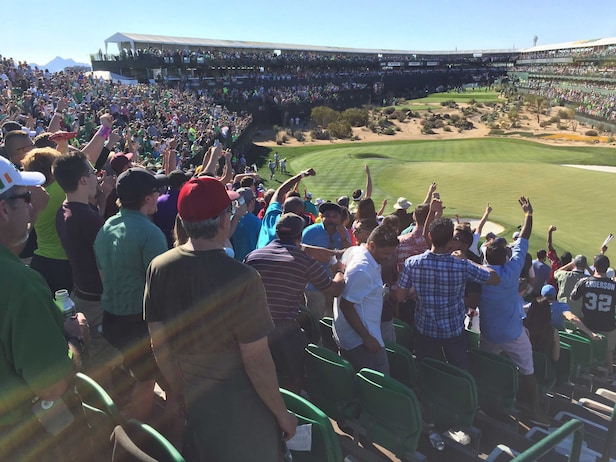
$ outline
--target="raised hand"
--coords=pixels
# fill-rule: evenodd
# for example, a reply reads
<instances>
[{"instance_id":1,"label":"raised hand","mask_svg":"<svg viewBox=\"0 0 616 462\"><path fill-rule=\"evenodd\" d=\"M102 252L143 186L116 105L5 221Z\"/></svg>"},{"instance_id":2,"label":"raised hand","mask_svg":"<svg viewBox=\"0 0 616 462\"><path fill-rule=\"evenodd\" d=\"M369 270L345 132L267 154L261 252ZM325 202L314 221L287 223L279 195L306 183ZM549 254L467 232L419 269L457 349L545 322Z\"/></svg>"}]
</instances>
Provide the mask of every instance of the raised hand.
<instances>
[{"instance_id":1,"label":"raised hand","mask_svg":"<svg viewBox=\"0 0 616 462\"><path fill-rule=\"evenodd\" d=\"M521 196L518 201L523 210L525 214L532 214L533 210L533 208L529 198L522 196Z\"/></svg>"}]
</instances>

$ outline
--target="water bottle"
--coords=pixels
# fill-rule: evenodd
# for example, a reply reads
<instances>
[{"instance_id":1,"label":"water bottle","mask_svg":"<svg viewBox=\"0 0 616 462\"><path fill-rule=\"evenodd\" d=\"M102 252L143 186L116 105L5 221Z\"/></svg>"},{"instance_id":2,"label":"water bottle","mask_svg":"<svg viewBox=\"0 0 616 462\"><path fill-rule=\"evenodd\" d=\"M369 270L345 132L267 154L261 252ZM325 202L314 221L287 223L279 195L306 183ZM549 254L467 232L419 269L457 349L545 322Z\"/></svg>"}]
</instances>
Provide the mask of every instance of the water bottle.
<instances>
[{"instance_id":1,"label":"water bottle","mask_svg":"<svg viewBox=\"0 0 616 462\"><path fill-rule=\"evenodd\" d=\"M430 432L429 437L430 442L433 448L434 448L439 451L444 451L445 447L445 443L441 435L435 432Z\"/></svg>"},{"instance_id":2,"label":"water bottle","mask_svg":"<svg viewBox=\"0 0 616 462\"><path fill-rule=\"evenodd\" d=\"M63 313L65 319L71 318L72 316L76 315L76 311L74 302L70 298L67 289L61 289L55 292L55 303Z\"/></svg>"}]
</instances>

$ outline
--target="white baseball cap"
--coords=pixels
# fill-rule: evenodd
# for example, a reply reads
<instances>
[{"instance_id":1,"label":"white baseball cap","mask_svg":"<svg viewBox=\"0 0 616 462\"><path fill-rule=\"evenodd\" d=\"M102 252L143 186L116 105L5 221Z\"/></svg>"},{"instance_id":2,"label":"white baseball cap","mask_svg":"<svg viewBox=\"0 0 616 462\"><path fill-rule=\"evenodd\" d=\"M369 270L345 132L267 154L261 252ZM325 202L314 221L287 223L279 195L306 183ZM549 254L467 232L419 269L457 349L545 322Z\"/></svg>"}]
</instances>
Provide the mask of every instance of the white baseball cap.
<instances>
[{"instance_id":1,"label":"white baseball cap","mask_svg":"<svg viewBox=\"0 0 616 462\"><path fill-rule=\"evenodd\" d=\"M0 195L15 186L35 186L45 184L45 176L39 172L21 172L17 170L9 160L2 156L0 156Z\"/></svg>"}]
</instances>

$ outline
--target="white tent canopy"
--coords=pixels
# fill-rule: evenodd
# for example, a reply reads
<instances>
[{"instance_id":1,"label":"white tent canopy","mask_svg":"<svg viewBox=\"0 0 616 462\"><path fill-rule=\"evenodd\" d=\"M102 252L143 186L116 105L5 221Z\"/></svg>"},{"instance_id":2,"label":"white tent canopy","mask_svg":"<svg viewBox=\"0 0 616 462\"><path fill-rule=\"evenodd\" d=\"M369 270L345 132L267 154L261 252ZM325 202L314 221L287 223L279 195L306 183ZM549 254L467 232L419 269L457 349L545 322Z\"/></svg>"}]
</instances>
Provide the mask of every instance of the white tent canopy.
<instances>
[{"instance_id":1,"label":"white tent canopy","mask_svg":"<svg viewBox=\"0 0 616 462\"><path fill-rule=\"evenodd\" d=\"M357 54L388 54L447 55L485 54L496 53L510 53L517 50L487 50L445 51L421 51L378 49L347 48L324 46L258 42L233 40L224 40L168 36L143 34L123 33L118 32L105 40L105 51L107 52L109 43L116 43L119 49L131 49L134 53L136 49L143 49L151 47L163 50L173 50L186 48L193 49L203 48L258 50L284 50L295 51Z\"/></svg>"},{"instance_id":2,"label":"white tent canopy","mask_svg":"<svg viewBox=\"0 0 616 462\"><path fill-rule=\"evenodd\" d=\"M132 79L116 74L112 73L108 71L93 71L85 73L86 77L92 76L96 79L100 79L109 80L122 83L123 84L135 85L139 83L136 79Z\"/></svg>"},{"instance_id":3,"label":"white tent canopy","mask_svg":"<svg viewBox=\"0 0 616 462\"><path fill-rule=\"evenodd\" d=\"M553 44L536 46L520 50L521 53L528 53L563 50L569 49L597 47L604 46L616 45L616 37L609 38L605 38L586 40L582 40L557 44Z\"/></svg>"}]
</instances>

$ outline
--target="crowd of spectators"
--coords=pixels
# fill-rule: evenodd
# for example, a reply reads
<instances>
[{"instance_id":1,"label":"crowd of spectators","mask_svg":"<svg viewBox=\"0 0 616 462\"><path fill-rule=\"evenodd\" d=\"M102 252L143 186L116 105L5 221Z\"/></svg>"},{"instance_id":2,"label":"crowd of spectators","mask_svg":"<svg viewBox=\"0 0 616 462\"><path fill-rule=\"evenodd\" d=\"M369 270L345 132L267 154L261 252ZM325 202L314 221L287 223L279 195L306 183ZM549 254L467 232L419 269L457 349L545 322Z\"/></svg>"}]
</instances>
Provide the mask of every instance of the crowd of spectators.
<instances>
[{"instance_id":1,"label":"crowd of spectators","mask_svg":"<svg viewBox=\"0 0 616 462\"><path fill-rule=\"evenodd\" d=\"M0 61L0 79L3 83L0 98L0 112L2 119L17 121L37 134L42 133L57 110L62 113L61 129L77 132L77 145L89 139L99 121L100 111L107 108L115 118L121 140L118 149L139 153L154 164L160 163L160 152L167 139L173 138L178 141L179 165L198 164L205 150L217 140L229 148L252 123L252 115L245 112L232 112L220 105L207 93L141 84L135 85L126 85L92 77L78 71L68 71L52 74L48 71L3 57Z\"/></svg>"},{"instance_id":2,"label":"crowd of spectators","mask_svg":"<svg viewBox=\"0 0 616 462\"><path fill-rule=\"evenodd\" d=\"M186 436L200 453L230 460L277 460L283 446L279 440L292 437L298 423L281 398L275 371L291 366L290 386L300 393L305 380L302 360L307 339L299 326L298 307L305 294L307 310L316 318L333 315L333 340L355 369L369 367L390 374L384 340L395 341L393 315L404 316L414 325L416 359L438 358L467 369L465 312L480 307L481 347L495 353L506 352L520 368L526 415L541 425L549 425L539 406L539 390L534 374L532 337L523 327L523 286L520 290L534 213L529 198L518 199L525 221L511 245L492 234L482 256L477 244L491 209L489 203L478 230L445 217L436 183L430 184L425 200L410 213L411 202L400 196L394 216L383 217L386 201L377 213L372 196L372 177L366 165L366 186L350 194L357 212L352 220L347 196L315 205L309 193L299 194L300 181L317 173L311 168L286 179L275 191L264 192L255 173L234 175L227 147L250 126L250 115L229 111L207 92L188 92L148 85L118 85L71 71L55 74L2 58L0 70L4 84L0 102L6 136L0 174L0 252L4 300L0 305L2 320L12 319L1 340L13 342L1 365L12 388L0 404L12 412L0 426L0 443L17 437L16 450L24 454L32 449L31 441L47 433L29 412L33 396L59 404L71 394L72 363L67 356L64 325L50 295L65 286L78 303L95 302L98 321L81 321L79 342L117 350L122 357L112 370L132 376L133 389L123 410L129 416L156 423L153 388L156 382L166 391L164 423L174 424L167 435L179 449ZM594 288L609 289L609 324L583 310L586 325L608 337L608 373L616 340L616 286L609 276L605 244L594 262L594 276L602 285L575 286L570 298L597 298ZM337 86L263 89L256 98L316 98L360 88ZM32 235L38 241L39 249L27 270L17 256ZM552 249L551 226L547 243L552 267L543 268L545 277L565 267ZM174 236L166 235L159 222L164 203L175 225ZM76 269L86 261L97 289L82 290L84 272ZM42 352L28 346L24 332L38 333L35 339L50 361L34 361ZM285 173L285 160L274 154L270 178ZM101 157L119 177L97 179ZM60 260L69 270L60 286L51 286ZM119 210L104 221L108 200L114 190ZM205 151L201 167L186 173L188 165L199 150ZM36 427L23 436L15 429L28 418ZM62 252L61 257L41 255L42 245ZM51 146L34 148L46 129ZM139 160L154 171L164 170L168 177L134 165ZM35 268L36 255L44 257L46 268ZM73 254L76 239L91 239ZM69 138L83 146L82 150L69 150ZM111 364L105 364L103 373L113 382ZM278 293L288 291L293 279L293 296L281 297ZM46 436L57 449L63 439ZM0 445L0 458L14 450ZM122 152L108 156L118 142ZM89 372L97 372L94 362L86 363ZM238 165L246 168L246 159L239 155ZM543 281L535 294L545 296ZM58 365L56 374L40 373ZM225 163L222 175L217 177L219 163ZM264 284L266 270L271 272L269 283ZM239 434L245 444L233 445ZM37 326L27 331L22 322ZM15 314L24 307L28 316Z\"/></svg>"},{"instance_id":3,"label":"crowd of spectators","mask_svg":"<svg viewBox=\"0 0 616 462\"><path fill-rule=\"evenodd\" d=\"M577 48L571 48L556 50L533 51L519 55L519 59L541 59L564 58L572 57L575 58L593 58L597 57L601 58L612 57L616 57L616 45L608 45L610 46Z\"/></svg>"},{"instance_id":4,"label":"crowd of spectators","mask_svg":"<svg viewBox=\"0 0 616 462\"><path fill-rule=\"evenodd\" d=\"M608 121L614 121L616 117L614 106L616 99L616 82L613 78L615 69L611 67L601 67L593 65L534 65L532 66L516 66L513 70L518 77L515 81L515 85L547 98L551 103L558 105L570 104L574 106L577 112ZM528 78L522 78L518 76L527 72Z\"/></svg>"}]
</instances>

